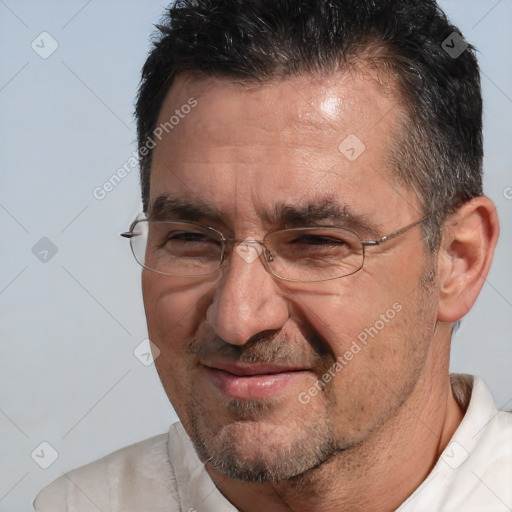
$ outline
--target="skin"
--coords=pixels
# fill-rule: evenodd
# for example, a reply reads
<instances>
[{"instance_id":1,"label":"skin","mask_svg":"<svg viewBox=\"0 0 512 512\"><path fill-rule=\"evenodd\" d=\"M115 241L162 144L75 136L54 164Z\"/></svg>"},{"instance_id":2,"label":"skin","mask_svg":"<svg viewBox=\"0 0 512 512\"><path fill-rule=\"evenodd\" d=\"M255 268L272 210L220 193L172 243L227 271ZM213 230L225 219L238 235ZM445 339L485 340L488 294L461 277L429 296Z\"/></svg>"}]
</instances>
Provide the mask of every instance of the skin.
<instances>
[{"instance_id":1,"label":"skin","mask_svg":"<svg viewBox=\"0 0 512 512\"><path fill-rule=\"evenodd\" d=\"M364 267L354 275L322 283L291 283L276 279L266 270L260 257L250 264L234 251L222 271L204 278L177 278L143 270L143 293L150 338L161 350L156 364L163 386L217 487L241 511L387 511L396 509L424 480L464 416L452 395L448 373L451 326L471 308L487 274L498 232L495 210L488 198L476 198L447 220L441 249L434 256L425 254L421 225L378 247L368 247ZM397 184L386 164L389 147L397 130L400 109L395 98L365 76L340 72L328 77L301 76L285 81L249 87L219 79L201 79L179 76L162 106L159 122L164 122L192 96L198 104L154 149L150 194L152 206L162 196L206 204L219 212L218 218L192 219L222 231L226 237L260 239L270 230L285 227L260 215L280 204L293 205L316 204L324 200L346 207L372 227L359 233L366 239L383 236L423 217L420 202L411 191ZM260 389L273 380L263 371L258 382L242 376L228 393L211 378L224 370L208 370L229 363L253 369L272 362L295 371L282 380L286 385ZM360 335L396 304L401 308L339 372L315 394L309 392ZM356 134L367 148L355 161L349 161L337 148L348 134ZM298 399L303 392L310 393L307 405Z\"/></svg>"}]
</instances>

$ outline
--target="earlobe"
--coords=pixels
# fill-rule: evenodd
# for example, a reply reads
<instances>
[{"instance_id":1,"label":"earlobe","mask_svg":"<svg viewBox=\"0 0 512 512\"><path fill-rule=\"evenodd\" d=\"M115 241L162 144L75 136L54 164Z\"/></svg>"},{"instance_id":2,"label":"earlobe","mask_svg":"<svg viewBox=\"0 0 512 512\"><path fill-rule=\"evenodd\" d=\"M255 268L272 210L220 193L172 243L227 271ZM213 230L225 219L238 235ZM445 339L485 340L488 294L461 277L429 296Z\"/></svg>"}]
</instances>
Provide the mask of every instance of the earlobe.
<instances>
[{"instance_id":1,"label":"earlobe","mask_svg":"<svg viewBox=\"0 0 512 512\"><path fill-rule=\"evenodd\" d=\"M446 220L443 231L443 238L438 258L440 296L438 314L438 320L444 322L455 322L463 317L471 308L475 302L481 290L489 271L499 234L499 224L495 206L489 198L482 196L468 201Z\"/></svg>"}]
</instances>

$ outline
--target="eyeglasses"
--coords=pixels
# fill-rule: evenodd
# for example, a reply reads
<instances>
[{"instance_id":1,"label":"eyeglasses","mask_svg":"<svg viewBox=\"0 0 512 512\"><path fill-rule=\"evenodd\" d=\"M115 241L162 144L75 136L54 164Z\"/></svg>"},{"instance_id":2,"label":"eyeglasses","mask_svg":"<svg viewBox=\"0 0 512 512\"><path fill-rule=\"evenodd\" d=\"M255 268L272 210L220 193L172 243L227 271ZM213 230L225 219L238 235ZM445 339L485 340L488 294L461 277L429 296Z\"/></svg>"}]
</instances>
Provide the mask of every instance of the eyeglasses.
<instances>
[{"instance_id":1,"label":"eyeglasses","mask_svg":"<svg viewBox=\"0 0 512 512\"><path fill-rule=\"evenodd\" d=\"M430 214L421 219L376 240L363 240L357 232L343 227L323 226L312 226L286 229L269 232L262 240L226 238L219 230L193 222L168 220L135 220L129 231L120 235L130 239L131 250L136 260L142 267L161 274L178 277L205 277L215 273L227 262L232 247L236 244L236 252L249 263L260 257L268 271L277 278L288 281L301 282L321 282L340 278L353 274L361 269L364 263L366 246L376 246L395 238L426 220Z\"/></svg>"}]
</instances>

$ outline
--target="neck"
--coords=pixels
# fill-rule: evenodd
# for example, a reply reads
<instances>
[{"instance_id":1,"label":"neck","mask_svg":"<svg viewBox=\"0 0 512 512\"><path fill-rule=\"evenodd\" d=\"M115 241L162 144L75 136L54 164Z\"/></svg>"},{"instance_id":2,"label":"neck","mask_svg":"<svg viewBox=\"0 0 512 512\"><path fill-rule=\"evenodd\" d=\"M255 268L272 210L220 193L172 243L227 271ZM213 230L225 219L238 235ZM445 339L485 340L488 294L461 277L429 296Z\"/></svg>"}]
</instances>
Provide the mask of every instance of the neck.
<instances>
[{"instance_id":1,"label":"neck","mask_svg":"<svg viewBox=\"0 0 512 512\"><path fill-rule=\"evenodd\" d=\"M272 510L276 512L327 512L333 511L356 512L370 510L377 512L386 512L397 509L426 478L462 420L463 413L453 396L446 362L442 377L434 378L430 368L426 368L414 391L397 414L357 446L335 455L328 461L319 467L293 479L276 483L254 483L240 482L227 477L208 465L207 470L218 488L230 502L243 512L257 512L263 510ZM431 365L439 371L439 361L432 361Z\"/></svg>"}]
</instances>

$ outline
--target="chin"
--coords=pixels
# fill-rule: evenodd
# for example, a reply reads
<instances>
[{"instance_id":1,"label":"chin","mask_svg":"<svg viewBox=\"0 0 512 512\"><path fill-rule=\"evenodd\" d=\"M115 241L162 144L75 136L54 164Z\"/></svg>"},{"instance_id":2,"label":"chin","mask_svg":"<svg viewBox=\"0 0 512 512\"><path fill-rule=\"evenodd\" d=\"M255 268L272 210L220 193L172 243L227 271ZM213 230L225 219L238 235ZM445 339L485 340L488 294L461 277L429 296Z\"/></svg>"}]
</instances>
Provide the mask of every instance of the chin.
<instances>
[{"instance_id":1,"label":"chin","mask_svg":"<svg viewBox=\"0 0 512 512\"><path fill-rule=\"evenodd\" d=\"M292 479L323 464L339 451L327 427L319 425L298 425L296 421L283 420L280 424L254 418L263 413L269 404L243 404L246 417L224 425L215 425L211 420L207 415L196 416L189 424L188 432L199 456L203 461L230 478L245 482L277 482ZM246 418L250 414L254 416L250 419ZM208 417L208 422L201 419Z\"/></svg>"}]
</instances>

